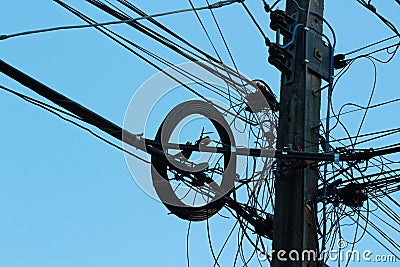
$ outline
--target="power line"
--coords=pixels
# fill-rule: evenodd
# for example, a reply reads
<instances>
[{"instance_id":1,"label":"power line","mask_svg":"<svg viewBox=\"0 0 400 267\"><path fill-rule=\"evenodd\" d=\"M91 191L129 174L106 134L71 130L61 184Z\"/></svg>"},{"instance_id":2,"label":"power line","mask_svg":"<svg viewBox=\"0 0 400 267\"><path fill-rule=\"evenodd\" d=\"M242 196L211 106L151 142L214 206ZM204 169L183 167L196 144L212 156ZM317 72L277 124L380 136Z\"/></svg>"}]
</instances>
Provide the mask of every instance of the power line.
<instances>
[{"instance_id":1,"label":"power line","mask_svg":"<svg viewBox=\"0 0 400 267\"><path fill-rule=\"evenodd\" d=\"M194 11L191 7L190 9L184 9L166 12L151 15L143 16L136 18L127 19L125 20L111 21L89 25L86 24L82 25L77 25L61 26L34 30L19 32L19 33L0 35L0 40L4 40L22 36L30 35L48 32L58 31L62 30L79 29L90 28L102 26L106 26L131 23L142 20L148 20L153 18L188 12ZM214 9L233 4L234 3L241 2L244 0L232 0L228 1L220 1L213 4L201 7L194 9L197 11L209 9Z\"/></svg>"},{"instance_id":2,"label":"power line","mask_svg":"<svg viewBox=\"0 0 400 267\"><path fill-rule=\"evenodd\" d=\"M212 66L215 67L220 68L223 72L227 72L229 74L228 77L219 73L215 71L210 67L197 60L196 55L185 49L150 28L143 25L138 22L129 22L128 25L141 32L145 34L156 41L189 60L198 64L207 70L213 73L219 77L226 81L231 81L232 84L236 82L229 78L230 75L245 81L249 84L252 82L250 81L235 71L228 67L224 65L222 67L215 64ZM125 20L130 18L113 9L101 2L97 0L87 0L87 2L91 4L105 12L119 19ZM240 87L243 85L239 83L235 83ZM60 0L54 0L58 2Z\"/></svg>"},{"instance_id":3,"label":"power line","mask_svg":"<svg viewBox=\"0 0 400 267\"><path fill-rule=\"evenodd\" d=\"M190 5L191 6L193 11L194 11L195 15L201 26L203 31L207 37L207 38L213 49L220 61L221 63L222 61L222 60L211 38L203 22L200 17L200 16L197 11L192 1L190 0L188 0Z\"/></svg>"},{"instance_id":4,"label":"power line","mask_svg":"<svg viewBox=\"0 0 400 267\"><path fill-rule=\"evenodd\" d=\"M348 62L350 62L360 58L365 58L369 57L381 63L387 63L391 61L392 59L396 54L400 46L400 42L398 43L389 45L375 50L367 53L366 54L362 54L346 60ZM391 55L386 61L381 60L371 56L373 54L374 54L386 50L388 54L392 54ZM396 49L392 52L389 52L390 47L391 48L395 48Z\"/></svg>"},{"instance_id":5,"label":"power line","mask_svg":"<svg viewBox=\"0 0 400 267\"><path fill-rule=\"evenodd\" d=\"M382 43L393 39L395 38L399 38L399 36L398 35L394 35L389 37L388 37L384 39L378 41L364 46L353 50L343 54L344 55L346 56L366 49L371 47Z\"/></svg>"},{"instance_id":6,"label":"power line","mask_svg":"<svg viewBox=\"0 0 400 267\"><path fill-rule=\"evenodd\" d=\"M266 45L269 46L271 42L270 41L270 40L266 35L261 27L247 6L243 1L242 4L246 12L249 16L251 20L254 24L264 39Z\"/></svg>"},{"instance_id":7,"label":"power line","mask_svg":"<svg viewBox=\"0 0 400 267\"><path fill-rule=\"evenodd\" d=\"M369 197L391 220L398 223L394 211L380 203L378 197L389 197L388 194L400 190L395 185L398 181L396 177L398 169L391 170L392 164L381 156L400 152L400 144L397 143L367 151L361 152L357 150L340 148L336 149L332 148L334 152L330 153L309 152L288 150L286 148L276 151L275 158L288 160L289 163L296 160L323 161L329 161L333 162L329 171L326 168L325 174L332 175L332 179L342 176L350 179L343 183L348 183L357 179L366 181L364 185L372 187L368 189ZM216 153L221 153L234 152L240 155L242 154L247 156L247 166L245 178L249 177L258 179L264 183L263 189L252 191L249 185L249 181L243 179L239 180L241 184L234 189L240 188L247 191L248 200L246 204L237 204L242 208L247 208L250 215L254 212L257 214L266 214L265 209L272 199L273 189L270 189L268 183L273 181L271 177L277 173L272 173L268 179L263 180L251 172L251 165L249 155L254 158L259 156L268 157L270 151L257 148L262 146L255 145L256 148L247 148L225 147L220 142L221 147L209 147ZM318 225L317 210L315 213L315 221L317 226L315 230L315 237L321 232L322 225L331 220L331 231L326 232L326 226L322 234L324 239L328 244L329 237L332 245L337 235L341 236L340 224L339 221L344 218L358 215L358 219L354 221L356 229L354 237L353 247L356 243L358 227L362 227L364 231L361 235L361 238L366 231L366 225L370 224L380 234L390 243L393 241L390 237L369 220L368 215L371 211L367 206L366 211L362 209L342 210L331 208L323 212L323 221ZM94 27L142 59L147 63L162 71L160 67L160 63L170 66L171 62L152 52L138 45L124 37L104 28L104 24L95 22L82 14L79 15L90 24L85 27ZM348 103L341 107L338 114L334 116L337 120L337 124L342 125L346 132L348 132L345 126L340 120L340 116L354 111L342 113L343 106L355 106L360 108L357 110L364 110L364 114L356 135L334 140L334 141L339 142L349 139L353 146L392 134L397 133L397 129L385 130L372 133L360 134L361 129L367 114L370 109L399 101L400 99L395 99L379 104L371 105L371 101L376 84L376 76L374 84L367 106L363 107L352 103ZM237 224L238 226L238 246L235 258L235 263L239 257L246 265L253 255L257 248L264 245L261 236L256 235L256 238L249 234L253 230L249 224L238 215L229 210L236 219L236 223L228 237L229 239ZM138 26L138 30L144 32L158 41L182 55L186 56L192 59L203 56L212 61L217 61L206 53L185 40L175 33L167 28L163 30L198 53L186 54L187 50L158 33L142 26ZM58 113L62 113L75 119L88 122L87 114L74 115L74 113L70 113L16 92L12 92L0 86L2 89L14 94L31 103L48 110L63 119L65 119ZM143 17L133 19L124 19L117 21L120 23L130 23L138 25L137 20L142 19L147 19L162 30L163 26L152 19L161 14L150 16L131 9ZM251 12L242 1L220 1L220 5L227 5L227 2L241 2L245 8L250 17L265 39L266 37L260 26ZM356 59L362 57L367 57L374 53L394 47L397 49L392 52L391 60L397 51L399 44L394 44L354 58L349 60L350 64ZM396 35L346 53L345 55L349 55L374 46L397 37ZM207 234L212 255L217 266L218 264L218 259L227 241L224 244L220 252L216 256L212 247L211 236L209 229L208 220L207 222ZM209 8L236 70L237 69L229 48L211 8ZM254 248L248 259L242 247L247 238ZM162 154L158 148L160 144L143 138L146 145ZM97 135L90 130L75 122L70 121L78 126L90 132L98 138L124 151L123 149ZM180 149L190 151L198 151L198 147L187 145L180 145ZM108 133L111 129L102 125L97 122L96 127ZM307 9L301 7L297 1L294 2L300 10L307 11L307 20L309 14L314 14ZM112 5L119 12L113 13L127 17L129 16L116 6ZM264 204L264 194L266 185L270 195ZM200 17L197 13L197 9L192 5L192 9L186 11L195 11L201 24L202 24ZM369 139L357 141L358 138L364 137L378 135ZM301 140L318 146L319 144L305 139ZM361 226L360 218L366 222L365 227ZM203 28L212 44L212 41L203 24ZM240 110L241 106L231 102L236 109L236 107ZM321 185L325 187L328 180L323 180ZM347 68L338 76L338 79L348 70ZM360 0L358 2L370 5L371 0L367 3ZM330 136L329 131L329 126L326 125L328 129L326 131L328 137ZM257 132L250 128L253 134L257 137ZM122 131L117 125L111 125L118 127L113 130ZM361 176L351 179L355 174L360 174ZM229 72L225 79L229 81L230 75ZM290 167L286 166L278 170L284 170ZM167 144L167 146L175 146L178 144ZM212 45L219 58L217 49ZM121 3L127 2L124 0L117 0ZM341 161L347 161L347 163L338 164ZM278 0L272 5L274 6L281 0ZM367 161L364 167L361 163ZM320 174L320 183L322 179L322 174ZM379 60L371 57L370 60ZM70 104L75 102L69 99ZM375 75L376 73L376 67L374 63ZM363 214L360 212L366 212L367 216ZM90 2L101 3L93 0ZM207 1L208 7L212 6ZM375 173L367 175L365 174L373 172ZM217 167L214 172L218 173ZM298 37L295 35L293 41ZM335 215L337 216L337 222L333 221L336 220ZM230 94L228 100L231 101ZM340 149L344 149L339 154ZM247 175L248 171L252 175ZM383 185L387 186L383 190ZM371 157L377 158L371 160ZM187 238L189 240L189 231ZM262 1L266 4L266 0ZM396 0L399 4L400 0ZM325 168L329 165L325 164ZM187 247L187 255L189 254ZM370 11L372 7L369 6ZM24 32L28 34L35 34Z\"/></svg>"},{"instance_id":8,"label":"power line","mask_svg":"<svg viewBox=\"0 0 400 267\"><path fill-rule=\"evenodd\" d=\"M210 9L210 12L213 18L215 24L221 37L221 38L228 53L233 65L234 65L236 71L239 72L239 71L236 64L233 56L228 45L227 41L222 32L222 30L213 11L213 10ZM207 4L209 4L209 2L210 1L206 0Z\"/></svg>"},{"instance_id":9,"label":"power line","mask_svg":"<svg viewBox=\"0 0 400 267\"><path fill-rule=\"evenodd\" d=\"M47 99L73 113L79 117L85 122L94 126L114 137L142 150L151 154L157 154L162 152L157 149L161 145L149 139L139 137L139 136L128 132L101 116L48 87L15 68L0 60L0 71ZM395 144L389 147L367 152L356 153L353 155L342 155L331 153L324 153L280 150L274 151L270 149L248 148L237 147L234 154L258 157L273 157L283 159L298 159L324 161L342 161L365 160L374 157L400 152L400 144ZM194 151L200 151L200 149L197 145L177 144L163 144L163 148L175 148L179 146L181 150ZM202 147L201 151L218 153L226 153L231 152L231 148L225 147ZM122 138L123 132L126 136L126 138Z\"/></svg>"},{"instance_id":10,"label":"power line","mask_svg":"<svg viewBox=\"0 0 400 267\"><path fill-rule=\"evenodd\" d=\"M362 127L366 117L368 111L370 107L371 102L375 91L377 79L377 68L375 63L371 59L367 57L372 63L374 68L374 79L372 88L370 96L368 101L367 106L364 113L360 124L357 131L356 137L354 142L356 143Z\"/></svg>"},{"instance_id":11,"label":"power line","mask_svg":"<svg viewBox=\"0 0 400 267\"><path fill-rule=\"evenodd\" d=\"M368 3L363 0L355 0L359 3L374 14L387 26L399 37L400 37L400 34L397 29L393 24L380 14L378 13L376 7L370 3L372 2L370 1L368 1Z\"/></svg>"},{"instance_id":12,"label":"power line","mask_svg":"<svg viewBox=\"0 0 400 267\"><path fill-rule=\"evenodd\" d=\"M189 86L173 76L162 68L151 61L136 51L129 47L120 40L118 38L131 45L140 51L159 61L182 74L201 86L209 86L214 88L217 90L221 90L214 85L207 82L202 83L198 81L199 79L195 75L182 70L178 67L145 49L137 44L130 41L122 36L115 33L110 30L105 28L100 29L101 26L96 28L117 43L119 44L137 56L145 62L155 68L183 86L183 87L202 99L207 102L209 101L198 92ZM167 44L168 46L179 53L188 57L197 64L227 82L233 81L226 76L225 76L219 72L214 70L210 67L199 61L198 61L179 50L179 48L175 47L171 44L167 42L162 41L163 44ZM89 23L96 23L96 22L69 6L63 3L59 3L68 10L82 19ZM246 78L239 74L234 72L227 67L216 65L212 65L222 70L226 71L229 77L231 75L241 77L242 80L246 80ZM228 113L238 117L243 120L242 116L239 116L231 111L215 103L210 103L222 110ZM215 92L215 90L211 89L211 90ZM245 122L248 119L244 119ZM59 2L58 0L54 1Z\"/></svg>"},{"instance_id":13,"label":"power line","mask_svg":"<svg viewBox=\"0 0 400 267\"><path fill-rule=\"evenodd\" d=\"M208 59L215 62L218 62L223 63L218 60L192 44L170 29L159 22L153 18L149 18L151 19L148 19L151 23L155 25L162 30L169 34L175 38L204 56ZM148 14L147 14L133 4L129 2L126 0L116 0L134 12L141 16L148 16Z\"/></svg>"},{"instance_id":14,"label":"power line","mask_svg":"<svg viewBox=\"0 0 400 267\"><path fill-rule=\"evenodd\" d=\"M339 113L336 115L330 117L339 119L340 116L355 112L360 111L366 109L366 107L353 103L347 103L343 105L342 106L339 110ZM369 109L375 108L398 102L400 101L400 98L395 98L397 99L390 100L370 106ZM340 111L346 106L354 106L359 108L351 110L350 111L342 112ZM323 121L324 119L320 120Z\"/></svg>"},{"instance_id":15,"label":"power line","mask_svg":"<svg viewBox=\"0 0 400 267\"><path fill-rule=\"evenodd\" d=\"M136 155L120 146L117 145L96 133L92 130L72 120L61 115L62 114L66 115L77 120L84 121L81 117L79 117L72 113L67 112L58 108L45 103L36 99L35 99L11 89L4 86L0 85L0 89L8 92L24 100L49 112L53 114L59 118L72 124L88 132L96 138L129 155L135 157L135 158L144 162L150 164L150 162Z\"/></svg>"}]
</instances>

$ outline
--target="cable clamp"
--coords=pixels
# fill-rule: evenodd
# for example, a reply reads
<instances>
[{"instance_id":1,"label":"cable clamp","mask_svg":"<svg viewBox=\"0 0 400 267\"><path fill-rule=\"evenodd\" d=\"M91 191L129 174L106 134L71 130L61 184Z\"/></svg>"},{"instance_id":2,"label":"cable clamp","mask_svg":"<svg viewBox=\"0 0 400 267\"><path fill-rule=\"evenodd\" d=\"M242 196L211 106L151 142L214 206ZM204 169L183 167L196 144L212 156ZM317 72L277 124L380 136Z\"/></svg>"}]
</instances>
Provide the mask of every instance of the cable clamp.
<instances>
[{"instance_id":1,"label":"cable clamp","mask_svg":"<svg viewBox=\"0 0 400 267\"><path fill-rule=\"evenodd\" d=\"M339 161L340 154L338 153L334 153L333 157L334 155L334 163L338 163Z\"/></svg>"},{"instance_id":2,"label":"cable clamp","mask_svg":"<svg viewBox=\"0 0 400 267\"><path fill-rule=\"evenodd\" d=\"M341 69L347 66L348 64L348 63L345 59L345 55L343 54L338 54L334 56L334 68L337 69Z\"/></svg>"}]
</instances>

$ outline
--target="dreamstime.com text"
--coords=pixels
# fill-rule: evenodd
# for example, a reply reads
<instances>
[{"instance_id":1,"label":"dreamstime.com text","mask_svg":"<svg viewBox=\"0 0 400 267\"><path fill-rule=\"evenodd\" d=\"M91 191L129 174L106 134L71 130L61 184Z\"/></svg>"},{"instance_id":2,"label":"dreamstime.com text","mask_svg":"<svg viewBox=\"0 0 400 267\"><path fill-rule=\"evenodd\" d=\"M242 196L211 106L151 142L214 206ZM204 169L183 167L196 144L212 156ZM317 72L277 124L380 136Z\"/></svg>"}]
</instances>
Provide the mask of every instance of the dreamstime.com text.
<instances>
[{"instance_id":1,"label":"dreamstime.com text","mask_svg":"<svg viewBox=\"0 0 400 267\"><path fill-rule=\"evenodd\" d=\"M335 262L339 261L352 262L397 262L398 260L395 255L390 254L386 255L381 255L375 254L370 250L365 250L361 251L352 249L346 249L347 245L347 242L341 239L337 243L338 249L327 250L322 252L318 253L314 250L305 250L301 252L294 250L287 251L281 250L276 251L274 250L262 252L263 251L258 251L258 260L263 261L270 260L275 257L279 261L322 261L322 260Z\"/></svg>"}]
</instances>

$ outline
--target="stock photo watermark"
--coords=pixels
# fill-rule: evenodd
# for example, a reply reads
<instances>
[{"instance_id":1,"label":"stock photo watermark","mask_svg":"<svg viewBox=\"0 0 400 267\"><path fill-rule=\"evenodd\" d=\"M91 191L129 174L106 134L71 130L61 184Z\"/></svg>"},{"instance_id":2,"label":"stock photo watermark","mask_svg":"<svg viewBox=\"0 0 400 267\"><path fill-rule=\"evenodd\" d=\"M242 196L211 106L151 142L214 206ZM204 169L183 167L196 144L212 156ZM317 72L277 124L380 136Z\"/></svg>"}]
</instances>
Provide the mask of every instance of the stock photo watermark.
<instances>
[{"instance_id":1,"label":"stock photo watermark","mask_svg":"<svg viewBox=\"0 0 400 267\"><path fill-rule=\"evenodd\" d=\"M391 263L399 261L394 254L376 254L371 250L358 250L352 249L349 243L343 239L339 239L336 244L338 249L325 250L319 253L314 250L305 250L301 252L294 250L287 251L285 250L258 251L258 259L261 261L272 260L270 259L275 258L279 261L285 262L286 261L330 261L335 262L339 261L350 262L368 262Z\"/></svg>"}]
</instances>

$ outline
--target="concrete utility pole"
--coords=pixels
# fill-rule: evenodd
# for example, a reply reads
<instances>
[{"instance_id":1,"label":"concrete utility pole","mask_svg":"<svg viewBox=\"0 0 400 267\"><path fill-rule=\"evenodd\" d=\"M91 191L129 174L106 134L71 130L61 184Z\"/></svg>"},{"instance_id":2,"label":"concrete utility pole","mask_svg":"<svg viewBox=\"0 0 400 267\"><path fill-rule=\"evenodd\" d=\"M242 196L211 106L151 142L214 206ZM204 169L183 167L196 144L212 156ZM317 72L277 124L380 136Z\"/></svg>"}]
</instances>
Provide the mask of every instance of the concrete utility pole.
<instances>
[{"instance_id":1,"label":"concrete utility pole","mask_svg":"<svg viewBox=\"0 0 400 267\"><path fill-rule=\"evenodd\" d=\"M280 95L280 110L277 149L282 149L289 147L294 150L298 149L309 152L318 152L321 94L312 92L321 88L321 75L309 68L315 63L314 67L320 67L327 57L326 50L316 48L322 44L322 36L315 33L322 30L322 18L309 13L310 10L323 16L324 0L297 0L300 9L293 0L286 0L286 13L291 16L297 14L298 20L296 25L299 25L295 41L295 49L293 81L289 83L284 82L286 76L282 75ZM280 160L276 177L275 194L275 213L273 231L273 252L272 266L319 266L316 261L292 261L289 256L296 257L296 252L288 253L292 250L296 250L300 256L304 250L312 250L317 251L318 247L316 236L315 208L306 205L306 199L317 192L318 176L316 170L305 166L308 162L288 160ZM285 251L278 254L279 249ZM319 66L317 61L322 62ZM283 261L278 259L288 259ZM313 38L309 39L311 34Z\"/></svg>"}]
</instances>

